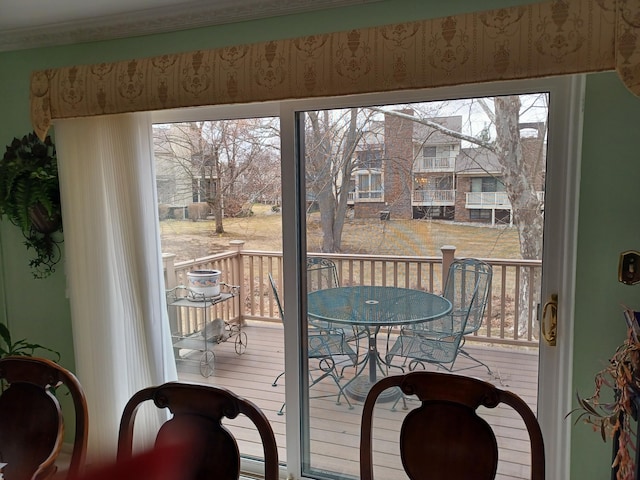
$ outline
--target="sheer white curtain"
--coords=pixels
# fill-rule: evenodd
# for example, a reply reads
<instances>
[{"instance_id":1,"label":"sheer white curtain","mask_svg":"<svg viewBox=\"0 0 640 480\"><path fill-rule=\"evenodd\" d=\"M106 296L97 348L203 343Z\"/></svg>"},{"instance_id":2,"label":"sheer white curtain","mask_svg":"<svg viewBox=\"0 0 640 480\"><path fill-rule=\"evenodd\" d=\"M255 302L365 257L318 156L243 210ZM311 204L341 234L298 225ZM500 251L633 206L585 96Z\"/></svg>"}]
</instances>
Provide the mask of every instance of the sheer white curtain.
<instances>
[{"instance_id":1,"label":"sheer white curtain","mask_svg":"<svg viewBox=\"0 0 640 480\"><path fill-rule=\"evenodd\" d=\"M71 309L77 374L86 392L89 406L89 459L110 459L115 454L119 421L125 403L139 389L177 379L164 300L164 282L161 258L152 148L150 114L136 113L56 121L54 130L58 159L64 223L65 265ZM152 427L154 414L147 414L146 427Z\"/></svg>"}]
</instances>

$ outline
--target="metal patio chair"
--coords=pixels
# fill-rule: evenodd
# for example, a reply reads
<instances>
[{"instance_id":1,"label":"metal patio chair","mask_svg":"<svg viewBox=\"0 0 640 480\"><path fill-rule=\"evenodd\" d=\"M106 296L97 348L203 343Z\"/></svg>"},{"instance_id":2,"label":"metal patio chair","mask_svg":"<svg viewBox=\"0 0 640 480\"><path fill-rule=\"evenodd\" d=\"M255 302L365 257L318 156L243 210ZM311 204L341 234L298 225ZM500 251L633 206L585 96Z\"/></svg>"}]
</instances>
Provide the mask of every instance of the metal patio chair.
<instances>
[{"instance_id":1,"label":"metal patio chair","mask_svg":"<svg viewBox=\"0 0 640 480\"><path fill-rule=\"evenodd\" d=\"M394 356L404 357L402 367L407 366L410 372L420 366L424 368L426 364L434 364L451 372L458 355L464 355L478 364L463 369L484 365L491 375L491 369L484 363L468 354L463 348L466 335L473 333L480 327L486 304L492 276L492 267L485 262L474 259L462 259L452 262L447 277L443 296L452 302L452 309L450 313L434 321L404 326L393 344L387 351L386 361L390 366Z\"/></svg>"},{"instance_id":2,"label":"metal patio chair","mask_svg":"<svg viewBox=\"0 0 640 480\"><path fill-rule=\"evenodd\" d=\"M307 354L309 359L318 360L318 366L312 369L309 366L309 389L324 379L329 378L336 384L338 391L335 395L337 397L336 404L340 404L340 397L344 396L350 409L353 408L340 383L341 374L338 373L337 365L346 359L352 366L356 365L358 358L357 354L346 340L344 333L340 330L320 328L309 323L307 333ZM281 319L284 325L284 312L273 276L269 272L268 276ZM274 387L285 372L283 371L271 382ZM283 415L285 404L284 402L277 415ZM327 398L334 394L317 396L311 398ZM335 357L343 357L338 359Z\"/></svg>"},{"instance_id":3,"label":"metal patio chair","mask_svg":"<svg viewBox=\"0 0 640 480\"><path fill-rule=\"evenodd\" d=\"M336 265L331 259L320 257L307 257L306 265L307 277L307 292L311 292L323 289L340 287L339 277ZM331 323L313 318L309 318L309 322L314 326L330 330L337 330L342 331L345 337L346 341L354 344L354 350L359 357L360 343L361 339L368 339L368 330L363 327L346 327L333 322Z\"/></svg>"}]
</instances>

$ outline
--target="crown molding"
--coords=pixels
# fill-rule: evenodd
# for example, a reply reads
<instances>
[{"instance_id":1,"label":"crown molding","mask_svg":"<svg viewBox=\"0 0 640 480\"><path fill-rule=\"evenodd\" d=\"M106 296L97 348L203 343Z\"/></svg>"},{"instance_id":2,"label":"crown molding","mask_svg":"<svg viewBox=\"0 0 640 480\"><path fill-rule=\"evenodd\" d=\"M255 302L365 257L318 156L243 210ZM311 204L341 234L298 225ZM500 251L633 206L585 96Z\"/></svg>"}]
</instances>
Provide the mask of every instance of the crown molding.
<instances>
[{"instance_id":1,"label":"crown molding","mask_svg":"<svg viewBox=\"0 0 640 480\"><path fill-rule=\"evenodd\" d=\"M291 14L350 5L359 5L376 2L381 0L221 0L214 2L207 0L199 0L172 6L160 7L150 10L140 10L114 15L93 18L44 26L11 29L0 32L0 52L107 40L169 32Z\"/></svg>"}]
</instances>

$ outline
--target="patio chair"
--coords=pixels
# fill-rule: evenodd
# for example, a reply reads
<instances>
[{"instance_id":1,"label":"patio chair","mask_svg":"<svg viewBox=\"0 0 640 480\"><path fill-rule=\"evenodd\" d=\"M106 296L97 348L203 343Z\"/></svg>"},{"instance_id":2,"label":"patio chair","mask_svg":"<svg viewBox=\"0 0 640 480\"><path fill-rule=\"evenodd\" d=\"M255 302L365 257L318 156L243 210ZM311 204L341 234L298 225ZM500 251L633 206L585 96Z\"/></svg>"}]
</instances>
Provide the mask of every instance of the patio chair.
<instances>
[{"instance_id":1,"label":"patio chair","mask_svg":"<svg viewBox=\"0 0 640 480\"><path fill-rule=\"evenodd\" d=\"M306 265L307 277L307 292L311 292L323 289L332 288L336 288L340 286L338 274L336 265L332 260L321 257L307 257ZM355 343L354 350L359 356L360 340L368 338L368 330L364 327L355 327L347 328L333 322L331 323L313 318L309 318L309 322L315 327L333 330L339 330L343 332L347 342Z\"/></svg>"},{"instance_id":2,"label":"patio chair","mask_svg":"<svg viewBox=\"0 0 640 480\"><path fill-rule=\"evenodd\" d=\"M425 364L434 364L451 372L458 355L464 355L479 364L461 369L484 365L491 375L491 369L484 363L474 358L463 349L465 335L472 333L480 327L486 304L492 275L492 267L486 263L475 259L462 259L452 262L446 281L444 295L453 305L450 313L436 320L423 323L403 326L393 345L388 349L385 359L389 366L396 355L405 358L402 367L408 365L409 372L419 367L425 368Z\"/></svg>"},{"instance_id":3,"label":"patio chair","mask_svg":"<svg viewBox=\"0 0 640 480\"><path fill-rule=\"evenodd\" d=\"M5 479L35 480L52 478L57 469L56 461L63 445L65 421L56 393L59 387L63 395L69 395L73 403L75 427L73 435L66 440L72 445L69 467L63 474L56 474L55 479L76 478L84 471L88 436L88 410L85 396L82 388L76 377L69 371L50 360L43 358L20 356L11 356L0 359L0 377L3 389L0 399L0 461L6 463L2 471Z\"/></svg>"},{"instance_id":4,"label":"patio chair","mask_svg":"<svg viewBox=\"0 0 640 480\"><path fill-rule=\"evenodd\" d=\"M344 333L340 330L335 330L324 328L320 328L309 323L307 330L307 355L309 359L318 360L318 366L312 370L309 366L309 389L324 379L331 378L338 388L336 404L340 404L340 397L344 396L350 408L353 408L348 398L344 395L343 388L340 384L341 375L337 372L337 364L347 360L354 367L357 363L358 358L357 354L346 340ZM268 276L281 319L284 325L284 312L273 277L270 272ZM285 372L284 371L277 375L272 384L274 388ZM277 413L281 416L284 412L285 402ZM334 395L320 395L312 398L326 398ZM336 357L341 357L336 361Z\"/></svg>"},{"instance_id":5,"label":"patio chair","mask_svg":"<svg viewBox=\"0 0 640 480\"><path fill-rule=\"evenodd\" d=\"M121 419L118 438L117 463L122 464L131 463L133 456L134 423L139 407L150 400L160 409L167 408L172 414L172 418L161 425L155 440L155 447L161 449L176 443L176 439L188 439L189 450L186 456L184 470L179 478L186 480L193 479L213 478L221 480L237 480L240 476L240 467L241 459L237 441L227 427L222 424L223 418L233 419L241 414L252 422L260 436L264 458L264 480L279 480L278 452L275 436L267 417L254 403L239 396L227 389L210 385L191 384L178 382L170 382L162 385L146 388L134 394L125 406Z\"/></svg>"},{"instance_id":6,"label":"patio chair","mask_svg":"<svg viewBox=\"0 0 640 480\"><path fill-rule=\"evenodd\" d=\"M307 289L309 292L327 288L334 288L339 286L339 280L335 263L330 259L319 257L307 257L306 263L307 277Z\"/></svg>"},{"instance_id":7,"label":"patio chair","mask_svg":"<svg viewBox=\"0 0 640 480\"><path fill-rule=\"evenodd\" d=\"M375 384L368 393L363 407L360 444L360 480L370 480L374 479L372 444L374 406L380 395L388 389L399 389L406 395L416 395L422 404L405 415L400 428L399 444L402 466L410 479L453 480L463 479L486 480L495 478L499 456L496 434L486 420L476 414L478 407L491 409L501 404L511 407L523 421L528 433L531 456L531 480L541 480L545 479L545 457L543 437L539 424L533 412L523 400L512 392L502 390L487 382L470 377L447 373L418 371L406 374L386 377Z\"/></svg>"}]
</instances>

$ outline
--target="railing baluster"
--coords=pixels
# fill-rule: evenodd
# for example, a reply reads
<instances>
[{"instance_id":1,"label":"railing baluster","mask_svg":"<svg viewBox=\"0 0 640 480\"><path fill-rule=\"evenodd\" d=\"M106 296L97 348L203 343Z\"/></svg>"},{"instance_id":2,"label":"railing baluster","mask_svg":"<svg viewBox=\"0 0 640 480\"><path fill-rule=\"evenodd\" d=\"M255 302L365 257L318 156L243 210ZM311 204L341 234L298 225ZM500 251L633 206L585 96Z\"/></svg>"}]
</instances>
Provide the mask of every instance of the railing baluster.
<instances>
[{"instance_id":1,"label":"railing baluster","mask_svg":"<svg viewBox=\"0 0 640 480\"><path fill-rule=\"evenodd\" d=\"M520 335L519 334L520 314L519 316L520 308L520 296L521 292L519 283L521 276L519 267L515 267L515 284L516 292L514 302L514 339L518 340Z\"/></svg>"}]
</instances>

